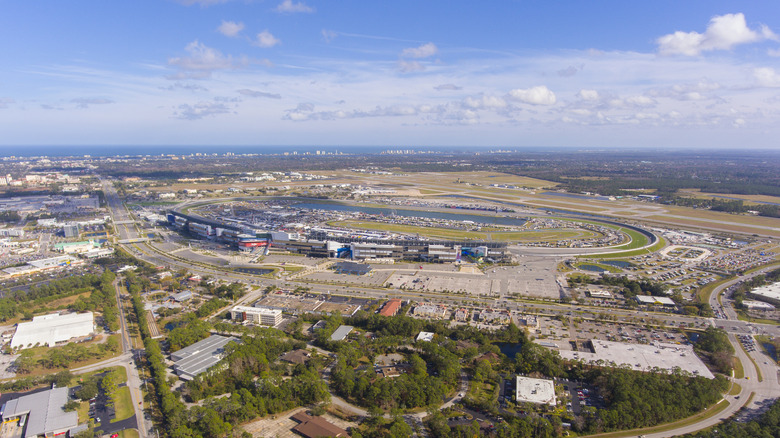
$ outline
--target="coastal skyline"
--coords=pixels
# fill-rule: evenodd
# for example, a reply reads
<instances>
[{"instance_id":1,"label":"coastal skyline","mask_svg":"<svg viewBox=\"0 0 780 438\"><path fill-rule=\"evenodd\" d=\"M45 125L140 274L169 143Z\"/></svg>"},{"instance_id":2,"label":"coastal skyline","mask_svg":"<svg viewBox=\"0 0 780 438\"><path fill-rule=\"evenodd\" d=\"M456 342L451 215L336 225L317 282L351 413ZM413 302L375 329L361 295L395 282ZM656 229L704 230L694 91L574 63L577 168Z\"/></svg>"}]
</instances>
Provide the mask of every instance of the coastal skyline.
<instances>
[{"instance_id":1,"label":"coastal skyline","mask_svg":"<svg viewBox=\"0 0 780 438\"><path fill-rule=\"evenodd\" d=\"M5 48L0 55L0 146L47 145L301 145L574 147L741 148L778 149L780 98L780 6L766 2L616 2L498 2L489 6L472 2L397 2L382 4L360 2L185 0L120 3L42 1L5 4L0 23Z\"/></svg>"}]
</instances>

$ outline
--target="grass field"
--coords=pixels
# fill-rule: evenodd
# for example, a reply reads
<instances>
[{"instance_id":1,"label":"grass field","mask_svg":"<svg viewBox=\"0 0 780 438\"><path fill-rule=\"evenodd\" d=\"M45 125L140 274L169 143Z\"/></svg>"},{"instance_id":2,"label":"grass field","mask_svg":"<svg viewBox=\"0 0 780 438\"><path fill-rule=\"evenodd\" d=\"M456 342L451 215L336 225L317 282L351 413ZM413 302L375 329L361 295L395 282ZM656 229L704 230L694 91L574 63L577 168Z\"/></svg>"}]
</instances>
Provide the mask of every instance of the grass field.
<instances>
[{"instance_id":1,"label":"grass field","mask_svg":"<svg viewBox=\"0 0 780 438\"><path fill-rule=\"evenodd\" d=\"M126 429L119 432L119 438L139 438L139 434L137 430L135 429Z\"/></svg>"},{"instance_id":2,"label":"grass field","mask_svg":"<svg viewBox=\"0 0 780 438\"><path fill-rule=\"evenodd\" d=\"M456 240L484 240L514 242L553 242L566 239L584 239L598 237L598 233L588 230L565 229L544 231L533 230L527 231L474 231L458 230L436 227L428 227L349 220L327 222L329 226L376 231L382 231L422 236L430 238L436 238Z\"/></svg>"},{"instance_id":3,"label":"grass field","mask_svg":"<svg viewBox=\"0 0 780 438\"><path fill-rule=\"evenodd\" d=\"M129 388L127 386L118 388L115 401L115 407L116 415L112 422L120 421L132 417L134 414L134 408L132 404L132 399Z\"/></svg>"}]
</instances>

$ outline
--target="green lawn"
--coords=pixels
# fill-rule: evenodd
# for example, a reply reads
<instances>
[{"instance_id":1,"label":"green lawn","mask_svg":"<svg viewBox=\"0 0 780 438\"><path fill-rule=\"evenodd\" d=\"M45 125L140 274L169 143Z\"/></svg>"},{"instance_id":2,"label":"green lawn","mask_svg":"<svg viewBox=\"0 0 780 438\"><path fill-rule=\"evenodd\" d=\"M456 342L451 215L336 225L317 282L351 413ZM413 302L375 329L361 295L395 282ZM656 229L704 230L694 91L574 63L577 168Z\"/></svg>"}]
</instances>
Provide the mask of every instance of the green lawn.
<instances>
[{"instance_id":1,"label":"green lawn","mask_svg":"<svg viewBox=\"0 0 780 438\"><path fill-rule=\"evenodd\" d=\"M116 417L110 422L120 421L132 417L134 414L134 409L130 392L130 388L126 386L118 389L116 394L115 405Z\"/></svg>"}]
</instances>

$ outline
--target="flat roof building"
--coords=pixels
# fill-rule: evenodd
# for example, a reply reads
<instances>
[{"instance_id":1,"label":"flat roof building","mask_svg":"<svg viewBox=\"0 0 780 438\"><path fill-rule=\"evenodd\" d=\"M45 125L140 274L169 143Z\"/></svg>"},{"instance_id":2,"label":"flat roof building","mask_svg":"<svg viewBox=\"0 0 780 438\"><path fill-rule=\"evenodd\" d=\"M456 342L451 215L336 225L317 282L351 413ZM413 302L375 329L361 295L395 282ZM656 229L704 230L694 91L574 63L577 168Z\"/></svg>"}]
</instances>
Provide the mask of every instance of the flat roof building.
<instances>
[{"instance_id":1,"label":"flat roof building","mask_svg":"<svg viewBox=\"0 0 780 438\"><path fill-rule=\"evenodd\" d=\"M28 438L42 436L50 437L67 433L75 434L78 428L78 415L77 411L65 412L63 408L68 400L68 387L62 387L34 393L10 400L2 406L2 420L5 428L5 423L19 419L23 430L21 437Z\"/></svg>"},{"instance_id":2,"label":"flat roof building","mask_svg":"<svg viewBox=\"0 0 780 438\"><path fill-rule=\"evenodd\" d=\"M232 319L238 321L249 321L254 323L273 327L282 322L282 311L279 309L273 309L264 307L237 306L230 310Z\"/></svg>"},{"instance_id":3,"label":"flat roof building","mask_svg":"<svg viewBox=\"0 0 780 438\"><path fill-rule=\"evenodd\" d=\"M174 370L178 376L184 380L192 380L199 374L203 373L216 364L223 358L225 346L230 342L238 342L238 338L213 335L212 336L175 352L171 353L171 358L174 362Z\"/></svg>"},{"instance_id":4,"label":"flat roof building","mask_svg":"<svg viewBox=\"0 0 780 438\"><path fill-rule=\"evenodd\" d=\"M777 282L770 285L762 286L755 289L749 292L749 296L756 299L769 302L776 305L780 305L780 282Z\"/></svg>"},{"instance_id":5,"label":"flat roof building","mask_svg":"<svg viewBox=\"0 0 780 438\"><path fill-rule=\"evenodd\" d=\"M355 327L344 325L339 326L331 335L330 340L335 341L340 341L345 340L347 336Z\"/></svg>"},{"instance_id":6,"label":"flat roof building","mask_svg":"<svg viewBox=\"0 0 780 438\"><path fill-rule=\"evenodd\" d=\"M677 368L697 376L701 376L711 379L715 377L693 351L693 346L662 343L658 342L651 344L633 344L600 340L591 340L593 352L583 351L559 350L561 357L570 360L580 360L586 363L599 365L600 359L605 366L622 366L627 365L632 369L638 371L651 371L656 368L670 370Z\"/></svg>"},{"instance_id":7,"label":"flat roof building","mask_svg":"<svg viewBox=\"0 0 780 438\"><path fill-rule=\"evenodd\" d=\"M744 300L743 305L750 310L774 310L775 306L771 304L765 302L752 300Z\"/></svg>"},{"instance_id":8,"label":"flat roof building","mask_svg":"<svg viewBox=\"0 0 780 438\"><path fill-rule=\"evenodd\" d=\"M56 313L47 315L37 316L30 322L19 323L11 342L11 348L26 348L38 345L47 345L52 348L56 343L67 341L74 338L87 336L94 332L94 316L92 312L61 315Z\"/></svg>"},{"instance_id":9,"label":"flat roof building","mask_svg":"<svg viewBox=\"0 0 780 438\"><path fill-rule=\"evenodd\" d=\"M554 383L552 380L540 379L516 376L516 399L517 403L526 402L538 404L546 404L552 406L556 406L557 402L555 392Z\"/></svg>"},{"instance_id":10,"label":"flat roof building","mask_svg":"<svg viewBox=\"0 0 780 438\"><path fill-rule=\"evenodd\" d=\"M674 301L670 298L666 297L650 296L646 295L637 295L636 299L640 304L647 305L653 305L674 306L676 305Z\"/></svg>"}]
</instances>

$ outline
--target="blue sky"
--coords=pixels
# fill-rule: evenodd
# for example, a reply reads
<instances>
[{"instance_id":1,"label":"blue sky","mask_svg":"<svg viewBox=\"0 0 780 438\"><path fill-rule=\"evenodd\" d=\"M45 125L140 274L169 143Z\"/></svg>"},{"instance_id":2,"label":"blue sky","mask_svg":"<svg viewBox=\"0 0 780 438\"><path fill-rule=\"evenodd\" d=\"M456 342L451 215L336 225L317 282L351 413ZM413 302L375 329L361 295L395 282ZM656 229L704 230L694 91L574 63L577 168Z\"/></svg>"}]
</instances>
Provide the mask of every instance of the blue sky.
<instances>
[{"instance_id":1,"label":"blue sky","mask_svg":"<svg viewBox=\"0 0 780 438\"><path fill-rule=\"evenodd\" d=\"M769 1L553 1L390 1L252 0L18 1L0 1L0 145L245 145L546 146L696 148L750 147L779 149L780 131L780 3Z\"/></svg>"}]
</instances>

